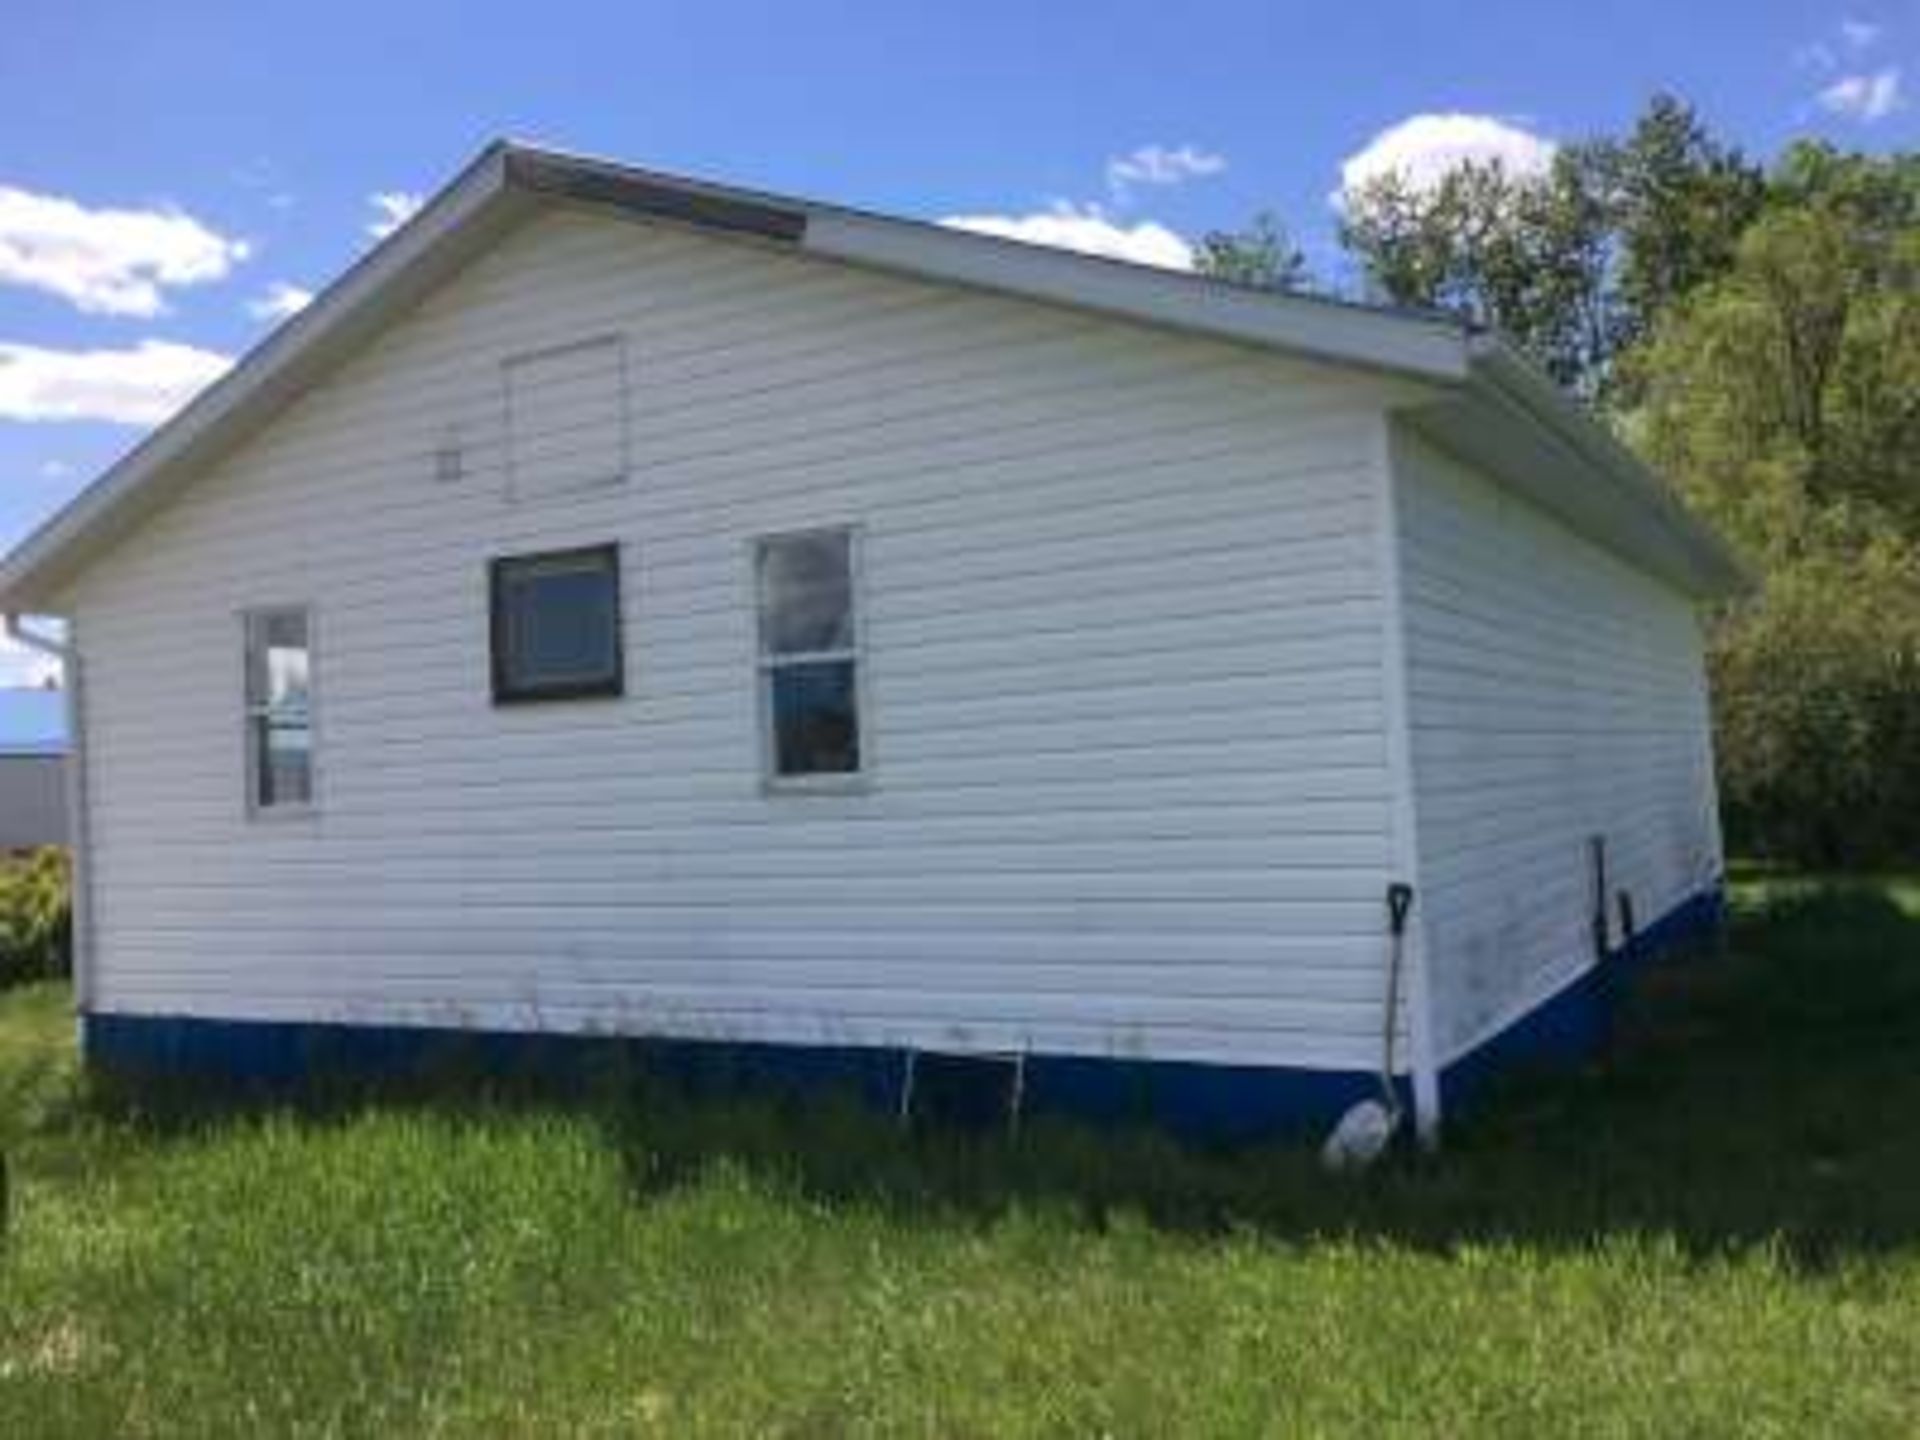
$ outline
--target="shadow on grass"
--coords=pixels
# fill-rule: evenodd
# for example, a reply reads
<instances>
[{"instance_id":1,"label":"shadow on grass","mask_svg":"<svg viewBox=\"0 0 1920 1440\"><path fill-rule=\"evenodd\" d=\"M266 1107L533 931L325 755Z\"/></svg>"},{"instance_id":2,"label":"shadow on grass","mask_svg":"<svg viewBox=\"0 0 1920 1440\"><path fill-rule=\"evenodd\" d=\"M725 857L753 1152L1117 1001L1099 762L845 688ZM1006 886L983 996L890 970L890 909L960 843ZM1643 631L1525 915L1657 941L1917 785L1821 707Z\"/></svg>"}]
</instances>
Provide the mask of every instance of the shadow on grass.
<instances>
[{"instance_id":1,"label":"shadow on grass","mask_svg":"<svg viewBox=\"0 0 1920 1440\"><path fill-rule=\"evenodd\" d=\"M96 1095L98 1110L160 1134L198 1133L268 1110L293 1110L315 1123L349 1120L374 1108L417 1107L456 1117L556 1109L592 1115L620 1155L638 1204L698 1184L722 1166L745 1171L770 1188L815 1202L875 1206L925 1224L977 1225L1020 1207L1066 1208L1094 1228L1122 1215L1193 1235L1253 1231L1291 1240L1374 1239L1445 1251L1470 1242L1586 1246L1615 1234L1665 1235L1699 1257L1773 1240L1788 1261L1811 1267L1920 1242L1920 1062L1920 920L1871 887L1779 892L1735 912L1727 954L1674 957L1645 974L1610 1060L1581 1072L1514 1077L1453 1126L1441 1157L1405 1156L1360 1180L1320 1174L1311 1146L1297 1143L1218 1152L1187 1149L1149 1131L1100 1132L1041 1122L1012 1137L911 1133L849 1102L693 1097L615 1063L558 1091L526 1074L485 1073L456 1048L407 1082L309 1081L297 1099L208 1099L205 1089Z\"/></svg>"}]
</instances>

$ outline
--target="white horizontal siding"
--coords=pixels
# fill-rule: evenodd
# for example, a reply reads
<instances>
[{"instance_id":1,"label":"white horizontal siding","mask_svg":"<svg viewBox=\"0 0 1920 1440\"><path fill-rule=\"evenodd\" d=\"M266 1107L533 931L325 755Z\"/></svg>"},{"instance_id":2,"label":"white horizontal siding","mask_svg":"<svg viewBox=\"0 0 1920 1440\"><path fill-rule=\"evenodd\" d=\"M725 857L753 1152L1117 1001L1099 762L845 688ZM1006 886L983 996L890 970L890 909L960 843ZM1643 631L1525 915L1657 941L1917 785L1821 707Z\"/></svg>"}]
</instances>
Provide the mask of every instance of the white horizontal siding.
<instances>
[{"instance_id":1,"label":"white horizontal siding","mask_svg":"<svg viewBox=\"0 0 1920 1440\"><path fill-rule=\"evenodd\" d=\"M1606 837L1610 888L1630 892L1640 924L1650 922L1718 876L1720 865L1702 651L1696 617L1686 597L1568 529L1415 436L1396 435L1409 700L1425 908L1438 1038L1443 1060L1461 1054L1572 980L1592 962L1590 835ZM1611 939L1618 944L1617 912L1609 899Z\"/></svg>"},{"instance_id":2,"label":"white horizontal siding","mask_svg":"<svg viewBox=\"0 0 1920 1440\"><path fill-rule=\"evenodd\" d=\"M1262 354L651 226L556 213L517 231L156 517L80 583L73 601L89 662L99 1007L157 1013L626 1029L805 1041L969 1045L1311 1065L1370 1065L1377 1047L1382 891L1391 863L1372 433L1381 401L1365 382ZM755 534L837 522L862 525L871 791L770 797L760 790L749 547ZM490 555L609 541L622 544L628 694L622 699L497 709L490 703L485 564ZM625 338L628 480L575 494L507 497L502 361L610 333ZM240 751L238 611L280 601L312 604L316 641L319 811L309 819L246 821ZM543 395L537 432L513 434L514 464L566 463L605 444L608 406ZM460 450L460 479L435 479L447 447Z\"/></svg>"}]
</instances>

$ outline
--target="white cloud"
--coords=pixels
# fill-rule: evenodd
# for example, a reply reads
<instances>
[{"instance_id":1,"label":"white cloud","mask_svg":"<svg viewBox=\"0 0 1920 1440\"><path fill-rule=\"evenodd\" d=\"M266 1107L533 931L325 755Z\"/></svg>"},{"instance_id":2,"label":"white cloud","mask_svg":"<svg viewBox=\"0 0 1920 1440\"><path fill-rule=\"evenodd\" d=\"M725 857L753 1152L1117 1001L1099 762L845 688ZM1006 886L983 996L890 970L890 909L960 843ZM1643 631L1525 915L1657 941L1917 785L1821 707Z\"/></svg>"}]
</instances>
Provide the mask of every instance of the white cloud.
<instances>
[{"instance_id":1,"label":"white cloud","mask_svg":"<svg viewBox=\"0 0 1920 1440\"><path fill-rule=\"evenodd\" d=\"M1156 222L1143 220L1130 225L1116 223L1096 206L1078 207L1060 201L1050 210L1021 216L995 215L952 216L939 223L962 230L1163 268L1184 270L1193 268L1191 245L1174 231Z\"/></svg>"},{"instance_id":2,"label":"white cloud","mask_svg":"<svg viewBox=\"0 0 1920 1440\"><path fill-rule=\"evenodd\" d=\"M1146 218L1129 223L1116 218L1101 204L1054 199L1048 209L1021 214L985 214L945 216L938 223L951 228L1022 242L1166 269L1192 270L1192 244L1168 226ZM1105 179L1115 209L1130 209L1134 186L1170 187L1221 173L1228 166L1225 158L1187 143L1177 147L1149 144L1107 161Z\"/></svg>"},{"instance_id":3,"label":"white cloud","mask_svg":"<svg viewBox=\"0 0 1920 1440\"><path fill-rule=\"evenodd\" d=\"M1872 47L1882 35L1884 27L1875 23L1848 17L1840 21L1839 30L1842 38L1851 49L1860 50Z\"/></svg>"},{"instance_id":4,"label":"white cloud","mask_svg":"<svg viewBox=\"0 0 1920 1440\"><path fill-rule=\"evenodd\" d=\"M1489 115L1458 113L1417 114L1376 134L1364 147L1341 163L1341 186L1332 198L1337 207L1342 197L1379 178L1396 174L1415 191L1431 190L1449 172L1469 162L1484 164L1498 162L1510 176L1534 178L1547 172L1557 148L1553 140Z\"/></svg>"},{"instance_id":5,"label":"white cloud","mask_svg":"<svg viewBox=\"0 0 1920 1440\"><path fill-rule=\"evenodd\" d=\"M59 665L52 658L30 648L20 645L0 631L0 688L32 687L37 689L59 674Z\"/></svg>"},{"instance_id":6,"label":"white cloud","mask_svg":"<svg viewBox=\"0 0 1920 1440\"><path fill-rule=\"evenodd\" d=\"M174 209L89 209L72 200L0 185L0 284L15 284L57 295L89 313L151 317L165 311L164 290L220 280L249 254L246 242L226 238L185 213Z\"/></svg>"},{"instance_id":7,"label":"white cloud","mask_svg":"<svg viewBox=\"0 0 1920 1440\"><path fill-rule=\"evenodd\" d=\"M1817 97L1818 103L1830 112L1867 123L1877 121L1903 106L1901 71L1896 67L1889 67L1872 74L1849 74L1841 77L1820 91Z\"/></svg>"},{"instance_id":8,"label":"white cloud","mask_svg":"<svg viewBox=\"0 0 1920 1440\"><path fill-rule=\"evenodd\" d=\"M423 207L425 197L415 192L394 191L373 193L368 199L375 212L375 217L367 223L367 234L377 240L381 240L392 234Z\"/></svg>"},{"instance_id":9,"label":"white cloud","mask_svg":"<svg viewBox=\"0 0 1920 1440\"><path fill-rule=\"evenodd\" d=\"M1860 55L1878 45L1885 33L1885 27L1879 23L1846 16L1837 24L1835 37L1819 40L1800 47L1794 54L1795 64L1828 74L1841 68L1843 50Z\"/></svg>"},{"instance_id":10,"label":"white cloud","mask_svg":"<svg viewBox=\"0 0 1920 1440\"><path fill-rule=\"evenodd\" d=\"M1202 150L1190 143L1173 149L1155 143L1136 148L1128 155L1110 159L1105 170L1108 187L1116 197L1124 197L1133 186L1176 186L1191 180L1219 175L1228 167L1224 156Z\"/></svg>"},{"instance_id":11,"label":"white cloud","mask_svg":"<svg viewBox=\"0 0 1920 1440\"><path fill-rule=\"evenodd\" d=\"M33 421L94 421L146 426L163 421L232 365L228 356L181 344L146 339L130 349L67 351L0 342L0 420Z\"/></svg>"},{"instance_id":12,"label":"white cloud","mask_svg":"<svg viewBox=\"0 0 1920 1440\"><path fill-rule=\"evenodd\" d=\"M70 477L73 472L71 465L63 461L55 459L46 461L39 466L38 471L40 478L48 480L58 480Z\"/></svg>"},{"instance_id":13,"label":"white cloud","mask_svg":"<svg viewBox=\"0 0 1920 1440\"><path fill-rule=\"evenodd\" d=\"M277 321L286 319L306 308L314 298L313 292L284 281L271 283L264 293L247 302L246 311L256 319Z\"/></svg>"}]
</instances>

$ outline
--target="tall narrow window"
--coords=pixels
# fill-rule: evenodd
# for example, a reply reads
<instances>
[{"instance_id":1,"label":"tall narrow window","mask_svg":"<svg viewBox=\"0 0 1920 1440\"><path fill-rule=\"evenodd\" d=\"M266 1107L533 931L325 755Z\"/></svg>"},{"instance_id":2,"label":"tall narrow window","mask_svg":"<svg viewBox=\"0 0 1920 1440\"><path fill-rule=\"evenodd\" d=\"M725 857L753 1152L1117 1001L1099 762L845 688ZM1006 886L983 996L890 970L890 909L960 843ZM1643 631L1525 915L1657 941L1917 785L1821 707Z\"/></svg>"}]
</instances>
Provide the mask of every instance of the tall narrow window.
<instances>
[{"instance_id":1,"label":"tall narrow window","mask_svg":"<svg viewBox=\"0 0 1920 1440\"><path fill-rule=\"evenodd\" d=\"M859 651L855 587L855 536L840 528L773 537L759 541L755 555L759 616L759 663L769 778L776 783L854 777L864 770L860 710Z\"/></svg>"},{"instance_id":2,"label":"tall narrow window","mask_svg":"<svg viewBox=\"0 0 1920 1440\"><path fill-rule=\"evenodd\" d=\"M281 812L311 807L314 797L314 736L312 706L313 686L310 615L303 607L254 610L245 615L247 767L250 807L257 812Z\"/></svg>"}]
</instances>

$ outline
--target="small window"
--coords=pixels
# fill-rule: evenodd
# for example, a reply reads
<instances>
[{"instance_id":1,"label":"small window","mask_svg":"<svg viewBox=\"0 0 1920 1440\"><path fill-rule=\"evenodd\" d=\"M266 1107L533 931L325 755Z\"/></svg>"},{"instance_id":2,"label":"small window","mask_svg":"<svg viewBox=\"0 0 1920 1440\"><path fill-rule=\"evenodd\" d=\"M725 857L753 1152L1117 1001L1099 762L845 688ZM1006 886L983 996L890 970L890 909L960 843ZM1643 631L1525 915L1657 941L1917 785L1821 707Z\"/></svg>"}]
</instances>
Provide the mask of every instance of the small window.
<instances>
[{"instance_id":1,"label":"small window","mask_svg":"<svg viewBox=\"0 0 1920 1440\"><path fill-rule=\"evenodd\" d=\"M759 616L759 665L769 778L775 783L846 779L864 771L860 698L860 664L855 588L855 536L845 529L773 537L758 542L755 559Z\"/></svg>"},{"instance_id":2,"label":"small window","mask_svg":"<svg viewBox=\"0 0 1920 1440\"><path fill-rule=\"evenodd\" d=\"M260 813L296 811L312 806L314 795L313 679L309 612L300 607L255 610L245 615L246 758L250 809Z\"/></svg>"},{"instance_id":3,"label":"small window","mask_svg":"<svg viewBox=\"0 0 1920 1440\"><path fill-rule=\"evenodd\" d=\"M495 559L491 567L491 623L493 686L496 703L621 695L624 690L617 545Z\"/></svg>"}]
</instances>

